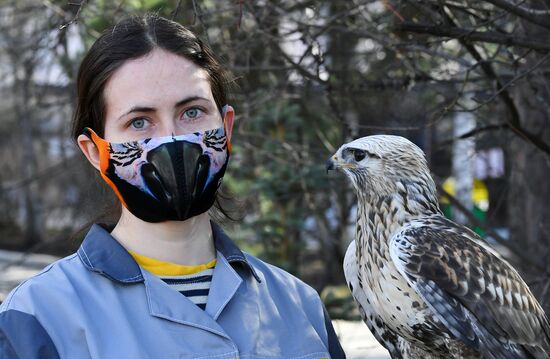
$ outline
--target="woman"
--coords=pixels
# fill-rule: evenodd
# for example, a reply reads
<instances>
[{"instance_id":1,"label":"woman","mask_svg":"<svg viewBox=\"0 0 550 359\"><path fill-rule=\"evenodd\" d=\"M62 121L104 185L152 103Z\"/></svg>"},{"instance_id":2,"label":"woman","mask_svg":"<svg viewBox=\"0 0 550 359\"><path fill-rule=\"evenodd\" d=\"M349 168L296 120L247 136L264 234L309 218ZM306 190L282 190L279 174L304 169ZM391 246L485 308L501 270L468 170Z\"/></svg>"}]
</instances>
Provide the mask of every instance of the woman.
<instances>
[{"instance_id":1,"label":"woman","mask_svg":"<svg viewBox=\"0 0 550 359\"><path fill-rule=\"evenodd\" d=\"M78 102L74 118L73 135L85 156L112 188L123 205L121 217L114 228L96 224L90 229L77 253L56 262L12 291L0 309L0 358L19 358L344 358L343 353L322 303L314 290L289 274L239 250L217 225L209 220L207 212L213 203L227 165L230 152L234 110L226 104L226 75L209 49L192 33L177 23L155 16L127 18L104 33L91 48L81 64L77 84Z\"/></svg>"}]
</instances>

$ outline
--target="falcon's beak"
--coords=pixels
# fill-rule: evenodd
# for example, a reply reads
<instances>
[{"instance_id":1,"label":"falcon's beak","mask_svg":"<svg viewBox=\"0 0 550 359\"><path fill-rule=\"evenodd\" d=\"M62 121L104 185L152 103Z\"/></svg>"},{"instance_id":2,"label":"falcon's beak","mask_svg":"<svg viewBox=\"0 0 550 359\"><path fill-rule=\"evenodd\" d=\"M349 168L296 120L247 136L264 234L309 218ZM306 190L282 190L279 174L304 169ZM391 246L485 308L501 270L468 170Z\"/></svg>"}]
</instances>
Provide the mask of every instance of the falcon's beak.
<instances>
[{"instance_id":1,"label":"falcon's beak","mask_svg":"<svg viewBox=\"0 0 550 359\"><path fill-rule=\"evenodd\" d=\"M329 170L338 170L342 168L355 168L355 166L339 159L336 154L329 158L326 162L326 166L327 174Z\"/></svg>"},{"instance_id":2,"label":"falcon's beak","mask_svg":"<svg viewBox=\"0 0 550 359\"><path fill-rule=\"evenodd\" d=\"M327 174L329 170L335 170L335 163L333 159L334 158L329 158L326 162L326 166Z\"/></svg>"},{"instance_id":3,"label":"falcon's beak","mask_svg":"<svg viewBox=\"0 0 550 359\"><path fill-rule=\"evenodd\" d=\"M343 167L346 167L346 164L341 161L337 156L336 154L334 155L326 161L326 166L327 174L329 170L338 170Z\"/></svg>"}]
</instances>

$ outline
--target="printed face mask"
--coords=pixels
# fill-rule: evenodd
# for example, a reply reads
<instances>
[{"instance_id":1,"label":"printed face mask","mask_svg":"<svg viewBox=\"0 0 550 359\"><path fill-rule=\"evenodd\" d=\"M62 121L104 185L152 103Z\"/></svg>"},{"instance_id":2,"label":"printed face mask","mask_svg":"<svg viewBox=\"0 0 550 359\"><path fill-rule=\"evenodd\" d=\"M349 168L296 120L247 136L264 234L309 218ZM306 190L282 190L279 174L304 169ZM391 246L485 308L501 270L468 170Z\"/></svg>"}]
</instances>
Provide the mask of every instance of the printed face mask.
<instances>
[{"instance_id":1,"label":"printed face mask","mask_svg":"<svg viewBox=\"0 0 550 359\"><path fill-rule=\"evenodd\" d=\"M148 222L159 222L171 220L182 221L205 212L213 205L217 190L220 185L227 166L230 150L230 145L223 127L222 128L176 136L156 137L124 143L111 143L104 140L88 127L83 131L95 144L99 150L101 175L113 190L127 209L138 218Z\"/></svg>"}]
</instances>

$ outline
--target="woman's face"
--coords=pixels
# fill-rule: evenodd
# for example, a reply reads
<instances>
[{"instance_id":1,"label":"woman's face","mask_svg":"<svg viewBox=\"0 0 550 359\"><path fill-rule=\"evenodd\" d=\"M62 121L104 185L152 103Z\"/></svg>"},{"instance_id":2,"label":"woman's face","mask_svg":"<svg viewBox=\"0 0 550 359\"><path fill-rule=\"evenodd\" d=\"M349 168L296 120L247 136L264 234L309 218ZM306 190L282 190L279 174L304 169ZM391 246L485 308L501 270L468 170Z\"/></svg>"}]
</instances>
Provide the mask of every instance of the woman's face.
<instances>
[{"instance_id":1,"label":"woman's face","mask_svg":"<svg viewBox=\"0 0 550 359\"><path fill-rule=\"evenodd\" d=\"M144 57L128 61L115 72L106 84L103 95L106 106L106 112L104 126L104 139L110 142L124 142L152 137L178 135L223 127L222 119L213 97L207 72L185 58L160 49L156 49Z\"/></svg>"},{"instance_id":2,"label":"woman's face","mask_svg":"<svg viewBox=\"0 0 550 359\"><path fill-rule=\"evenodd\" d=\"M103 96L106 106L103 138L110 143L119 143L148 138L201 132L222 127L224 124L213 97L207 72L185 58L160 49L156 49L143 57L128 61L118 68L105 85ZM79 146L92 165L99 170L99 154L93 142L86 135L79 135L78 140ZM233 109L228 105L225 116L226 137L230 140L234 115Z\"/></svg>"}]
</instances>

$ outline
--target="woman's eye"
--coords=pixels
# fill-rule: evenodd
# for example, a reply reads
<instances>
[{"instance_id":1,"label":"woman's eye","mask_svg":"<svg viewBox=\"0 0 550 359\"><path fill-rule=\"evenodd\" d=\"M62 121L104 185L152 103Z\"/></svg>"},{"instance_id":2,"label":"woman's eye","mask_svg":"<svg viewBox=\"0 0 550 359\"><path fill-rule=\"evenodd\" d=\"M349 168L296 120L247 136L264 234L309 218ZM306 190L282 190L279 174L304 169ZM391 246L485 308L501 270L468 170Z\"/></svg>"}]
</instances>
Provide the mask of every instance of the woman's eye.
<instances>
[{"instance_id":1,"label":"woman's eye","mask_svg":"<svg viewBox=\"0 0 550 359\"><path fill-rule=\"evenodd\" d=\"M190 108L184 112L184 117L191 119L194 119L198 117L202 111L200 109L196 108Z\"/></svg>"},{"instance_id":2,"label":"woman's eye","mask_svg":"<svg viewBox=\"0 0 550 359\"><path fill-rule=\"evenodd\" d=\"M142 118L137 118L132 120L131 120L130 124L133 128L138 129L143 129L146 125L146 120Z\"/></svg>"},{"instance_id":3,"label":"woman's eye","mask_svg":"<svg viewBox=\"0 0 550 359\"><path fill-rule=\"evenodd\" d=\"M147 129L150 125L150 121L145 118L135 118L131 120L130 121L128 125L128 126L132 128L132 129L141 130Z\"/></svg>"},{"instance_id":4,"label":"woman's eye","mask_svg":"<svg viewBox=\"0 0 550 359\"><path fill-rule=\"evenodd\" d=\"M366 152L362 150L353 150L354 160L358 162L362 160L366 157Z\"/></svg>"}]
</instances>

